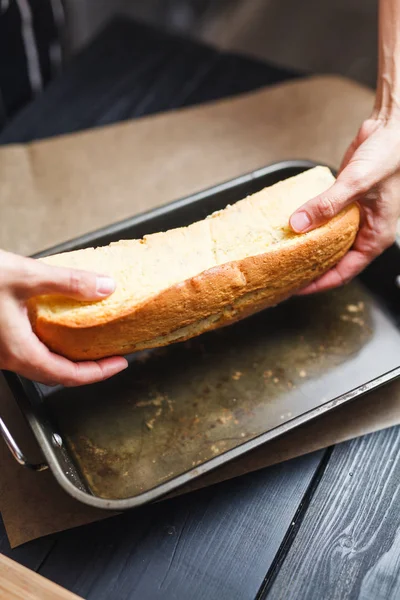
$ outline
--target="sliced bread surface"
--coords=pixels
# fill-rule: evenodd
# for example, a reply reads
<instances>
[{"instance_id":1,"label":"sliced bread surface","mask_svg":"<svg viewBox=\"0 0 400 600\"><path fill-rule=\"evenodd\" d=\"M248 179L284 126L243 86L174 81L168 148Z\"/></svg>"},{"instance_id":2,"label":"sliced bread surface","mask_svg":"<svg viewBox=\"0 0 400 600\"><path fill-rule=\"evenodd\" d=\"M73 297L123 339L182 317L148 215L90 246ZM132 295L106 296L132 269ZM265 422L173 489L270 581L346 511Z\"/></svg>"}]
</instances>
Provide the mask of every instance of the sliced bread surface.
<instances>
[{"instance_id":1,"label":"sliced bread surface","mask_svg":"<svg viewBox=\"0 0 400 600\"><path fill-rule=\"evenodd\" d=\"M306 234L294 234L288 225L291 214L308 200L324 191L333 184L334 178L328 168L318 167L264 189L192 225L146 236L140 240L122 240L107 246L64 253L40 259L45 263L63 267L71 267L112 276L118 285L113 295L101 301L84 303L58 296L42 296L29 301L29 312L34 330L40 339L54 351L73 360L95 359L168 344L187 339L238 320L285 299L335 265L351 247L359 227L359 211L356 205L348 207L328 223Z\"/></svg>"}]
</instances>

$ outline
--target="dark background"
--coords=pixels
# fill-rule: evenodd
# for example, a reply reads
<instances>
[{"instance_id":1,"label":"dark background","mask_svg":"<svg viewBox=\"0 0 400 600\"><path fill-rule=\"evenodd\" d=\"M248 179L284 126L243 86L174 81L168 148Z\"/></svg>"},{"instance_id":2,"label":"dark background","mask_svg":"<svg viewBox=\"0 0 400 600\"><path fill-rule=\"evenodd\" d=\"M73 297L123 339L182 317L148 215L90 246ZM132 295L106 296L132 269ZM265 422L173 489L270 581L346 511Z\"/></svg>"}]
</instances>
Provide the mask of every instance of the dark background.
<instances>
[{"instance_id":1,"label":"dark background","mask_svg":"<svg viewBox=\"0 0 400 600\"><path fill-rule=\"evenodd\" d=\"M124 13L170 29L186 32L192 37L206 41L225 49L236 51L295 69L314 72L339 73L371 86L375 85L377 33L377 0L63 0L66 12L66 49L69 54L92 36L114 13Z\"/></svg>"}]
</instances>

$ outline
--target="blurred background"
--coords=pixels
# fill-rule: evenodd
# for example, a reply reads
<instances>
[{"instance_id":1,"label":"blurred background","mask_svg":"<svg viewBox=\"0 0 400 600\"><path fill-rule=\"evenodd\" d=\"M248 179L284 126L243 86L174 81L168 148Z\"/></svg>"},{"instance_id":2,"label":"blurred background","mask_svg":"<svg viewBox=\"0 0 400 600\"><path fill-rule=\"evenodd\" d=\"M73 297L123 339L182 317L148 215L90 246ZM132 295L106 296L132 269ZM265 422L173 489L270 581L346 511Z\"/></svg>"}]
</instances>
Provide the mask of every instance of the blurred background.
<instances>
[{"instance_id":1,"label":"blurred background","mask_svg":"<svg viewBox=\"0 0 400 600\"><path fill-rule=\"evenodd\" d=\"M66 59L91 39L114 15L122 13L157 25L168 30L178 31L222 48L236 51L281 65L315 73L338 73L370 86L375 86L377 55L377 0L62 0L65 11L64 44Z\"/></svg>"},{"instance_id":2,"label":"blurred background","mask_svg":"<svg viewBox=\"0 0 400 600\"><path fill-rule=\"evenodd\" d=\"M0 130L59 74L71 59L117 16L153 25L167 32L177 33L228 52L239 54L299 73L339 74L371 87L375 86L377 62L377 0L51 0L0 0ZM133 25L132 32L139 31Z\"/></svg>"}]
</instances>

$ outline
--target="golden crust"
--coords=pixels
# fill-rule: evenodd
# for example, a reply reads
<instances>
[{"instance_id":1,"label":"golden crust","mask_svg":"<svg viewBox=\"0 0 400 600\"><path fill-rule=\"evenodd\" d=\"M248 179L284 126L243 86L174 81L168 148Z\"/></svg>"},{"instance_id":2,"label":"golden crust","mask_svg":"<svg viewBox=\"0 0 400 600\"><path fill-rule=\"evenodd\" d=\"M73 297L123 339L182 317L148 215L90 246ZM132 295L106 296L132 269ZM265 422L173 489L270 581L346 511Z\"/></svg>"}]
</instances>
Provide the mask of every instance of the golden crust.
<instances>
[{"instance_id":1,"label":"golden crust","mask_svg":"<svg viewBox=\"0 0 400 600\"><path fill-rule=\"evenodd\" d=\"M189 339L200 334L229 324L283 301L334 266L352 246L359 227L359 208L353 204L325 225L313 231L271 246L265 253L214 267L165 290L123 315L116 315L111 321L99 316L95 324L88 327L78 318L63 321L37 310L35 302L29 303L30 316L34 330L40 339L52 350L72 360L93 360L115 355L119 355Z\"/></svg>"}]
</instances>

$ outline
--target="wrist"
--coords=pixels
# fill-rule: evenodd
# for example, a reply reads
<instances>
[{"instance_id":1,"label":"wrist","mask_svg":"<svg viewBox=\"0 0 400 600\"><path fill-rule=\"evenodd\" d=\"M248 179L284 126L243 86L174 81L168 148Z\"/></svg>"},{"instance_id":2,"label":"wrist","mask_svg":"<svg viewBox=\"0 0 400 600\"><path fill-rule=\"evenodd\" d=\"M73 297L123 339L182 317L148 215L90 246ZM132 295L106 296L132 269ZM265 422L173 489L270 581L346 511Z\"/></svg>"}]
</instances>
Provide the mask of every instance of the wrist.
<instances>
[{"instance_id":1,"label":"wrist","mask_svg":"<svg viewBox=\"0 0 400 600\"><path fill-rule=\"evenodd\" d=\"M374 107L370 119L383 122L385 123L392 119L400 120L400 86L397 82L400 78L390 73L386 72L379 75L376 95Z\"/></svg>"},{"instance_id":2,"label":"wrist","mask_svg":"<svg viewBox=\"0 0 400 600\"><path fill-rule=\"evenodd\" d=\"M379 52L377 86L374 109L371 118L385 122L393 118L400 118L400 0L380 0L379 5Z\"/></svg>"}]
</instances>

